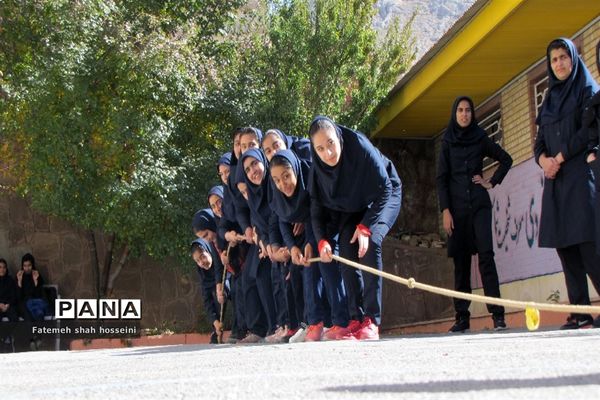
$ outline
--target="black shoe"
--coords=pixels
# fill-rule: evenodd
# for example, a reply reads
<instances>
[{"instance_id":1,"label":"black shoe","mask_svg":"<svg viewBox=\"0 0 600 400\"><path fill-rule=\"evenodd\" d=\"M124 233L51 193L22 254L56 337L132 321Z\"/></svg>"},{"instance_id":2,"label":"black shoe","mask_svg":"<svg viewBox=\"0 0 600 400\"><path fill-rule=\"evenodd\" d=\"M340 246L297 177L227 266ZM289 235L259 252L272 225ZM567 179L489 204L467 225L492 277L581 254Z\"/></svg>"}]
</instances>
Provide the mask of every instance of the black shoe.
<instances>
[{"instance_id":1,"label":"black shoe","mask_svg":"<svg viewBox=\"0 0 600 400\"><path fill-rule=\"evenodd\" d=\"M1 344L2 344L0 352L3 353L7 353L14 352L14 346L13 339L11 336L7 336L1 340Z\"/></svg>"},{"instance_id":2,"label":"black shoe","mask_svg":"<svg viewBox=\"0 0 600 400\"><path fill-rule=\"evenodd\" d=\"M492 316L494 328L495 331L502 331L508 329L503 315L501 316Z\"/></svg>"},{"instance_id":3,"label":"black shoe","mask_svg":"<svg viewBox=\"0 0 600 400\"><path fill-rule=\"evenodd\" d=\"M470 320L465 318L461 319L458 319L454 324L449 330L448 333L464 332L470 328Z\"/></svg>"},{"instance_id":4,"label":"black shoe","mask_svg":"<svg viewBox=\"0 0 600 400\"><path fill-rule=\"evenodd\" d=\"M218 344L218 336L216 332L213 332L210 337L210 344Z\"/></svg>"},{"instance_id":5,"label":"black shoe","mask_svg":"<svg viewBox=\"0 0 600 400\"><path fill-rule=\"evenodd\" d=\"M593 327L596 328L600 328L600 316L599 316L594 320L593 325Z\"/></svg>"},{"instance_id":6,"label":"black shoe","mask_svg":"<svg viewBox=\"0 0 600 400\"><path fill-rule=\"evenodd\" d=\"M575 317L571 315L567 318L567 322L560 327L561 330L569 330L576 329L585 328L589 327L595 323L591 316Z\"/></svg>"}]
</instances>

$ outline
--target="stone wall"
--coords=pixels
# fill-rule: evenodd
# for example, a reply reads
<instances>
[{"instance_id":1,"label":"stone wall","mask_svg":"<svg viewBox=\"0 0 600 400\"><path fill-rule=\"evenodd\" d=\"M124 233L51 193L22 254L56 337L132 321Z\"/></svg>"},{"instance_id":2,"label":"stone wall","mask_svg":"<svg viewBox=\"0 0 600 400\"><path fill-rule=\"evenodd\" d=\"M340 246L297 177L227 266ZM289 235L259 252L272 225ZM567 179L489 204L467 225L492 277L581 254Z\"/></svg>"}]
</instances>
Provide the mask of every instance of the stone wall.
<instances>
[{"instance_id":1,"label":"stone wall","mask_svg":"<svg viewBox=\"0 0 600 400\"><path fill-rule=\"evenodd\" d=\"M60 294L64 298L95 298L95 276L92 266L87 232L77 228L59 219L46 216L31 209L26 201L18 197L0 191L0 256L8 261L10 273L14 276L19 268L22 255L28 252L33 254L36 259L36 264L46 282L58 285ZM181 271L185 268L176 268L172 262L160 263L147 257L128 260L116 281L113 294L115 298L138 298L142 299L143 315L141 323L143 328L165 327L183 331L192 331L206 326L197 275L190 261L189 271ZM104 266L105 246L105 236L100 233L95 233L100 266ZM114 254L118 255L120 249L116 249Z\"/></svg>"},{"instance_id":2,"label":"stone wall","mask_svg":"<svg viewBox=\"0 0 600 400\"><path fill-rule=\"evenodd\" d=\"M438 232L438 211L435 181L435 152L433 140L410 140L376 139L372 142L393 162L403 183L402 209L395 225L390 233L398 238L400 233L407 232L420 232L431 233Z\"/></svg>"},{"instance_id":3,"label":"stone wall","mask_svg":"<svg viewBox=\"0 0 600 400\"><path fill-rule=\"evenodd\" d=\"M60 220L33 211L25 200L5 193L0 193L0 257L7 259L13 277L19 267L22 255L29 252L35 256L37 266L47 283L57 284L62 298L95 298L95 280L86 232ZM189 272L183 272L172 265L159 263L143 255L142 257L128 260L116 281L113 294L115 298L142 298L142 328L166 327L180 331L193 331L206 327L197 275L190 263ZM384 271L405 277L413 277L419 281L452 288L452 267L447 258L445 249L432 249L410 246L391 238L386 238L383 249ZM416 290L412 290L393 282L385 281L383 289L384 317L384 328L452 316L452 304L449 299ZM96 241L100 265L104 265L105 236L96 232ZM115 255L121 254L117 248Z\"/></svg>"},{"instance_id":4,"label":"stone wall","mask_svg":"<svg viewBox=\"0 0 600 400\"><path fill-rule=\"evenodd\" d=\"M451 289L454 287L453 266L451 259L447 258L446 249L426 248L409 246L395 239L386 238L383 247L383 261L384 271L407 279L411 277L418 282ZM382 325L383 329L390 329L402 325L454 317L453 299L416 289L411 289L401 284L388 280L384 280L383 289L383 308Z\"/></svg>"}]
</instances>

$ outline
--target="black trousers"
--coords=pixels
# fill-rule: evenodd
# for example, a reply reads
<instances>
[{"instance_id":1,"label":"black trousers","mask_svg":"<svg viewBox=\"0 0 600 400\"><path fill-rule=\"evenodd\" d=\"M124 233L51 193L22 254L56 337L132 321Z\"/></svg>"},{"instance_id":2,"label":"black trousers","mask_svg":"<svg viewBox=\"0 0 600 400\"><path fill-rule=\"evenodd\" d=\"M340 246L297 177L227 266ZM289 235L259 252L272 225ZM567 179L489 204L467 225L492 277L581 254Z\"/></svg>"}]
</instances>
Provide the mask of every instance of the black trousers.
<instances>
[{"instance_id":1,"label":"black trousers","mask_svg":"<svg viewBox=\"0 0 600 400\"><path fill-rule=\"evenodd\" d=\"M232 327L232 334L235 333L238 338L243 338L247 330L245 318L245 305L243 293L243 282L241 271L231 277L231 295L234 306L234 323Z\"/></svg>"},{"instance_id":2,"label":"black trousers","mask_svg":"<svg viewBox=\"0 0 600 400\"><path fill-rule=\"evenodd\" d=\"M269 321L266 310L263 306L262 297L260 293L265 291L262 287L264 284L264 273L260 274L260 282L257 278L258 274L259 263L256 246L251 246L248 253L245 266L242 270L242 275L243 297L246 326L250 332L264 338L270 329ZM270 268L263 267L263 270L268 270L270 280ZM262 289L259 291L259 282ZM268 295L272 298L270 291Z\"/></svg>"},{"instance_id":3,"label":"black trousers","mask_svg":"<svg viewBox=\"0 0 600 400\"><path fill-rule=\"evenodd\" d=\"M462 231L452 233L462 238L466 243L455 250L453 258L455 267L455 290L471 294L471 259L473 250L477 252L479 260L479 269L482 280L485 295L491 297L500 297L499 281L494 258L491 223L491 209L485 208L471 214L454 216L454 228ZM471 301L460 299L453 299L457 318L470 318L469 308ZM504 316L504 307L496 305L487 305L487 310L495 316Z\"/></svg>"},{"instance_id":4,"label":"black trousers","mask_svg":"<svg viewBox=\"0 0 600 400\"><path fill-rule=\"evenodd\" d=\"M257 288L261 305L266 315L268 323L268 330L267 334L270 334L274 332L277 326L277 321L276 308L273 295L272 276L272 261L267 257L261 259L259 256L258 247L256 246L255 258L258 262L256 272L256 280Z\"/></svg>"},{"instance_id":5,"label":"black trousers","mask_svg":"<svg viewBox=\"0 0 600 400\"><path fill-rule=\"evenodd\" d=\"M382 301L382 277L358 270L350 266L342 265L341 270L348 301L348 308L350 319L362 321L364 316L369 317L377 325L381 325ZM358 259L358 243L350 243L357 225L361 220L364 214L364 213L346 214L342 215L339 233L339 252L341 257L357 262L382 271L382 242L389 229L386 224L378 224L372 227L368 250L363 258Z\"/></svg>"},{"instance_id":6,"label":"black trousers","mask_svg":"<svg viewBox=\"0 0 600 400\"><path fill-rule=\"evenodd\" d=\"M287 270L284 266L284 264L279 262L271 262L271 270L272 292L275 310L275 319L277 327L290 326L290 318L285 277Z\"/></svg>"},{"instance_id":7,"label":"black trousers","mask_svg":"<svg viewBox=\"0 0 600 400\"><path fill-rule=\"evenodd\" d=\"M306 322L305 313L305 306L303 290L303 278L302 271L305 267L295 265L289 262L287 264L283 265L284 279L289 275L289 279L285 281L286 285L286 291L288 303L288 310L290 322L290 329L296 329L301 322Z\"/></svg>"},{"instance_id":8,"label":"black trousers","mask_svg":"<svg viewBox=\"0 0 600 400\"><path fill-rule=\"evenodd\" d=\"M596 251L594 242L587 242L563 248L558 248L557 252L560 259L565 277L569 301L573 305L590 305L590 300L586 274L589 276L596 291L600 294L600 256ZM589 317L589 315L574 314L574 316L580 318Z\"/></svg>"}]
</instances>

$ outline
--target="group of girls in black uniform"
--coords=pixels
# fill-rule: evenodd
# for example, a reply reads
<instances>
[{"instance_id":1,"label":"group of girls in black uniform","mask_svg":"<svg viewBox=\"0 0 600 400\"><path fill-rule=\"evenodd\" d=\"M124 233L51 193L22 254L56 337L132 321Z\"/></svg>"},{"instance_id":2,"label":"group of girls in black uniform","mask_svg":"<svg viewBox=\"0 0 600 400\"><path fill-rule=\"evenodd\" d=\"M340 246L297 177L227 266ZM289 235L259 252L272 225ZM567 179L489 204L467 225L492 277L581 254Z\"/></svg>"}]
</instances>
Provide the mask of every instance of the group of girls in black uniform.
<instances>
[{"instance_id":1,"label":"group of girls in black uniform","mask_svg":"<svg viewBox=\"0 0 600 400\"><path fill-rule=\"evenodd\" d=\"M216 168L223 184L211 189L207 197L210 208L197 211L192 224L197 238L192 244L192 253L203 283L205 308L217 334L222 330L218 308L230 296L234 304L234 322L230 341L243 343L378 339L382 310L382 280L378 276L361 271L332 259L334 254L382 271L382 241L399 215L403 186L394 165L363 134L338 124L320 115L309 124L308 139L289 136L274 128L264 133L255 127L238 128L233 135L233 150L219 158ZM586 274L600 294L600 258L598 185L593 172L600 173L596 158L600 120L600 102L595 83L571 40L560 38L551 42L547 50L549 89L536 122L539 128L534 148L535 157L545 176L539 239L539 246L556 248L563 267L570 303L590 304ZM488 137L475 118L473 101L468 96L458 96L454 102L448 127L443 135L436 179L443 226L448 236L448 255L454 259L456 291L471 292L471 255L477 254L485 295L500 298L499 280L494 259L491 224L492 207L487 190L502 182L512 165L512 157ZM470 327L469 301L455 299L456 320L449 332L463 332ZM570 315L563 329L573 329L599 323L589 315ZM495 330L507 329L502 306L488 305ZM483 161L486 156L499 162L491 177L484 178Z\"/></svg>"},{"instance_id":2,"label":"group of girls in black uniform","mask_svg":"<svg viewBox=\"0 0 600 400\"><path fill-rule=\"evenodd\" d=\"M291 341L348 340L379 339L382 278L356 270L331 259L333 254L382 270L382 240L397 219L401 203L401 181L392 163L362 134L340 125L325 117L318 117L310 124L309 139L291 137L276 129L269 130L264 134L255 127L238 128L233 135L233 151L224 154L216 165L222 184L211 189L207 198L210 208L198 211L193 220L193 229L198 238L192 244L192 256L197 263L203 287L205 308L217 334L222 328L218 306L230 294L234 304L235 316L230 341L275 343ZM232 280L221 281L225 267ZM321 262L310 262L318 256Z\"/></svg>"}]
</instances>

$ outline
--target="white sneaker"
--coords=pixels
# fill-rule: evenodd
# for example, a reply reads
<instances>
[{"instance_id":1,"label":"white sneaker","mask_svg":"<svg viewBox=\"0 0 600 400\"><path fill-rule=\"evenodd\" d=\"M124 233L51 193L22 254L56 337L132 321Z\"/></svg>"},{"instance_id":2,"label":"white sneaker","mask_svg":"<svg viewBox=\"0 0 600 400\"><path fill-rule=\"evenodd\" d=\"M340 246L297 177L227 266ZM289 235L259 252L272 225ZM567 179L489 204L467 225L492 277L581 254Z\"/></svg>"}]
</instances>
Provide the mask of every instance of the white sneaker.
<instances>
[{"instance_id":1,"label":"white sneaker","mask_svg":"<svg viewBox=\"0 0 600 400\"><path fill-rule=\"evenodd\" d=\"M307 334L307 330L303 323L302 326L298 328L297 332L292 336L290 337L289 342L290 343L295 343L304 342L305 338Z\"/></svg>"}]
</instances>

